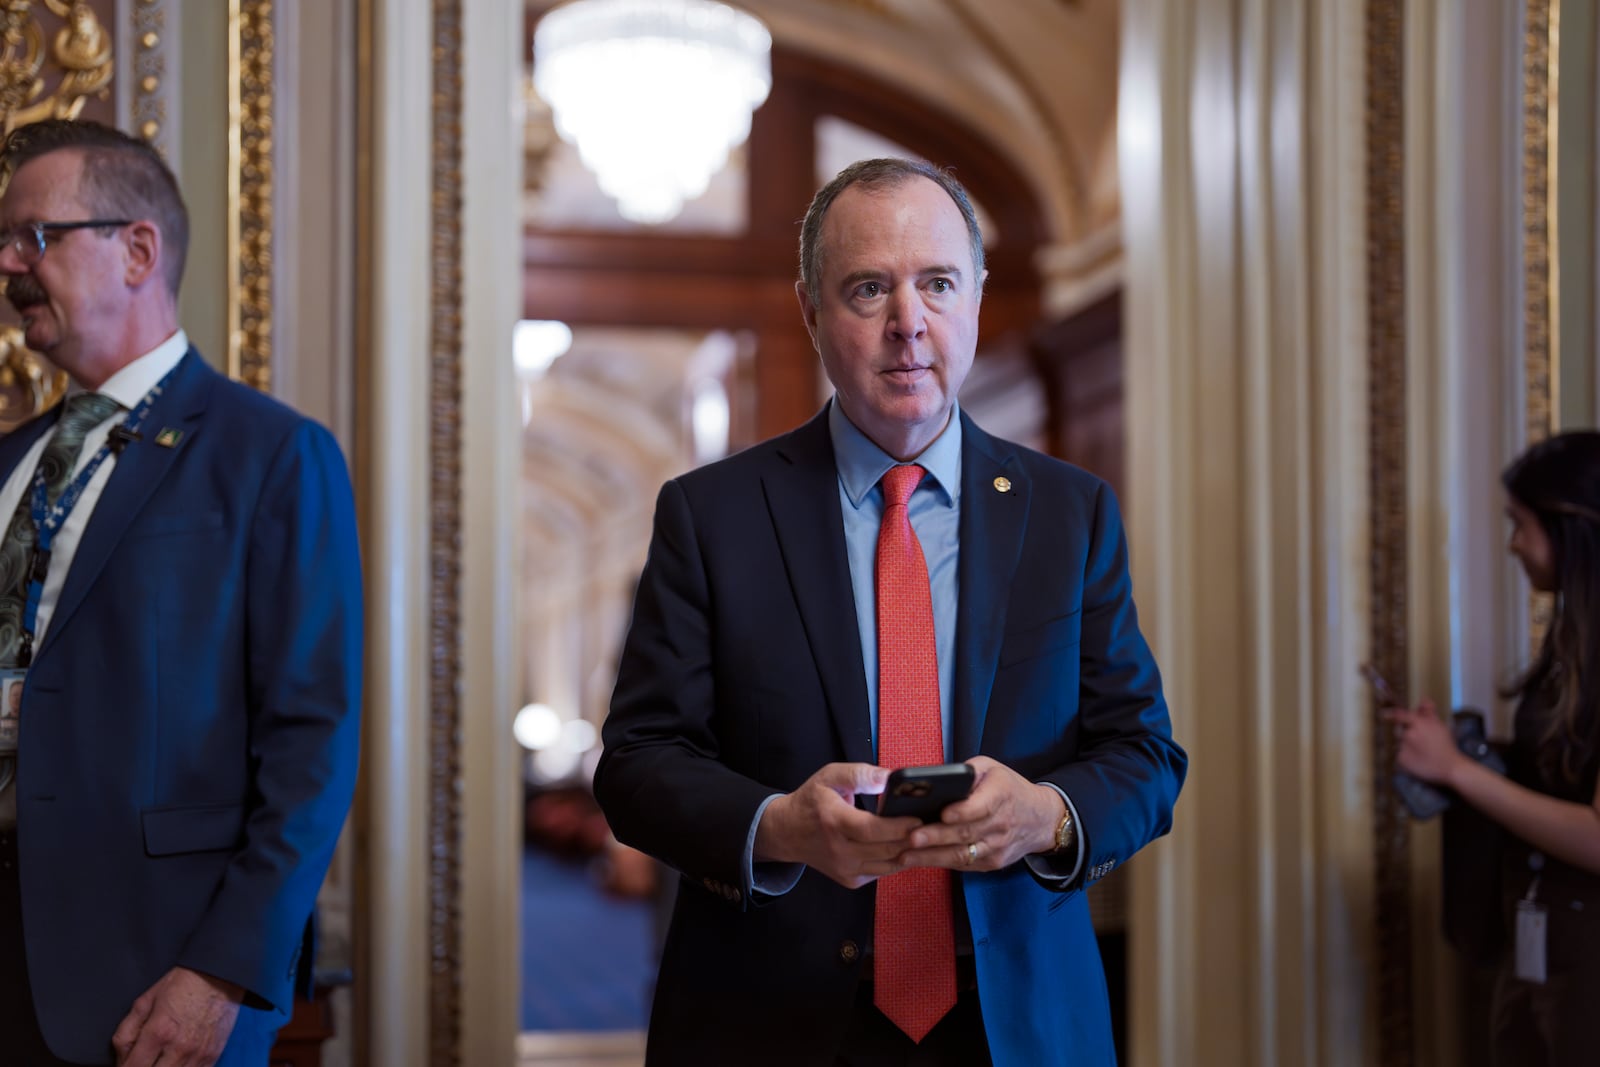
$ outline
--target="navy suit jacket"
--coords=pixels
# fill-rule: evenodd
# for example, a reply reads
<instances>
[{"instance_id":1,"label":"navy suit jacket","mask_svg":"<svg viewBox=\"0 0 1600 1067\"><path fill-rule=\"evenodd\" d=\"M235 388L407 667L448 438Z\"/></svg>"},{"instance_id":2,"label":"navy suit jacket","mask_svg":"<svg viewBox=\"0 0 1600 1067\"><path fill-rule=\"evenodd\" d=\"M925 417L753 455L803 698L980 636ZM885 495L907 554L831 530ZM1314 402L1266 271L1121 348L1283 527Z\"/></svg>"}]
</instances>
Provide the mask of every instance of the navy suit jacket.
<instances>
[{"instance_id":1,"label":"navy suit jacket","mask_svg":"<svg viewBox=\"0 0 1600 1067\"><path fill-rule=\"evenodd\" d=\"M654 534L605 732L595 791L619 839L656 856L683 874L661 967L649 1038L650 1064L830 1063L837 1052L871 935L875 886L852 892L810 869L786 896L746 899L742 857L754 812L773 791L793 791L826 762L873 762L868 706L832 449L824 414L796 431L669 482L659 495ZM1032 780L1055 783L1071 797L1081 818L1082 868L1070 885L1036 879L1023 862L997 872L961 872L958 897L970 922L983 1018L996 1067L1113 1063L1106 983L1082 890L1168 828L1187 759L1174 741L1155 663L1136 624L1120 516L1108 486L1080 469L985 434L964 416L953 759L988 755Z\"/></svg>"},{"instance_id":2,"label":"navy suit jacket","mask_svg":"<svg viewBox=\"0 0 1600 1067\"><path fill-rule=\"evenodd\" d=\"M111 1063L110 1036L137 997L176 964L238 983L249 995L223 1063L248 1055L260 1063L275 1026L287 1017L302 938L352 796L357 761L362 592L351 489L340 449L326 430L271 399L216 373L191 348L141 428L143 438L121 453L81 539L27 680L16 786L23 918L30 983L42 1032L56 1055L82 1063ZM0 478L5 478L58 415L52 411L0 440ZM168 448L155 439L167 428L181 435Z\"/></svg>"}]
</instances>

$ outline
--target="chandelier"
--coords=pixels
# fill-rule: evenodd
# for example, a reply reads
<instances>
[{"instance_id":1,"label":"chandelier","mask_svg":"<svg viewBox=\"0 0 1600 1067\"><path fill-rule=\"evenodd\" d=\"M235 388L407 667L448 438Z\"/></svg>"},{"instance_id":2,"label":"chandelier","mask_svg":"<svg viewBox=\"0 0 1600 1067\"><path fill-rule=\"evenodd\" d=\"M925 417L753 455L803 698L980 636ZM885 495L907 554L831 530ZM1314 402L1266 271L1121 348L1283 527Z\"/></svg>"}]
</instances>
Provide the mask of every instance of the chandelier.
<instances>
[{"instance_id":1,"label":"chandelier","mask_svg":"<svg viewBox=\"0 0 1600 1067\"><path fill-rule=\"evenodd\" d=\"M621 214L632 222L661 223L677 214L684 202L702 194L731 151L748 137L752 111L764 101L770 89L770 34L757 18L713 0L577 0L549 11L539 22L534 41L534 87L551 107L558 134L576 147L585 166L595 174L602 190L617 201Z\"/></svg>"}]
</instances>

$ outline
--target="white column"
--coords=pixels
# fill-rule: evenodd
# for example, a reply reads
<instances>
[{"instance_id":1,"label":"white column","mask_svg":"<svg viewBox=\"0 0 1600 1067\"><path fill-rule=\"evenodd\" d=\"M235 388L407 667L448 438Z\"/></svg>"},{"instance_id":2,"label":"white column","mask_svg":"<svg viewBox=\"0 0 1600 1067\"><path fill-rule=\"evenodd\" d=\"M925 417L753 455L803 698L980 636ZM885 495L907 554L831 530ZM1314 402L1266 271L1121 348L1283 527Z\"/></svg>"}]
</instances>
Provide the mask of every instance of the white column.
<instances>
[{"instance_id":1,"label":"white column","mask_svg":"<svg viewBox=\"0 0 1600 1067\"><path fill-rule=\"evenodd\" d=\"M431 25L430 5L403 0L372 0L371 62L373 141L370 169L370 375L366 385L365 516L368 623L367 721L364 733L362 819L367 829L365 860L369 920L366 958L361 962L367 1027L366 1062L391 1067L418 1067L428 1062L427 769L428 416Z\"/></svg>"},{"instance_id":2,"label":"white column","mask_svg":"<svg viewBox=\"0 0 1600 1067\"><path fill-rule=\"evenodd\" d=\"M463 331L462 686L463 847L461 912L463 927L463 1064L511 1065L520 1021L521 760L510 730L518 694L516 667L525 651L515 646L515 597L519 588L517 539L522 504L520 423L511 349L512 329L521 312L522 155L521 88L524 7L502 0L468 0L464 5L464 104Z\"/></svg>"},{"instance_id":3,"label":"white column","mask_svg":"<svg viewBox=\"0 0 1600 1067\"><path fill-rule=\"evenodd\" d=\"M1369 722L1355 670L1367 626L1365 545L1364 6L1305 0L1130 0L1124 9L1120 136L1128 274L1129 521L1136 589L1167 684L1177 734L1193 761L1173 834L1138 862L1134 886L1132 1048L1134 1064L1305 1065L1371 1062L1376 1034L1365 979L1372 941Z\"/></svg>"}]
</instances>

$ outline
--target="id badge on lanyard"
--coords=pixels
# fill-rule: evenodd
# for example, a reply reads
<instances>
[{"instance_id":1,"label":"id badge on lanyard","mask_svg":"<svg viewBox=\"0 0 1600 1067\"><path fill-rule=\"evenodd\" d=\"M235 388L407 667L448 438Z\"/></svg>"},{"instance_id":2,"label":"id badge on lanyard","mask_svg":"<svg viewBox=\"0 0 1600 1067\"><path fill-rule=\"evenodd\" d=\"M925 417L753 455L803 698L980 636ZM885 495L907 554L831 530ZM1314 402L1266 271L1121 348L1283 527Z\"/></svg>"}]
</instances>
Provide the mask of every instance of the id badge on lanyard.
<instances>
[{"instance_id":1,"label":"id badge on lanyard","mask_svg":"<svg viewBox=\"0 0 1600 1067\"><path fill-rule=\"evenodd\" d=\"M1543 985L1547 980L1548 908L1535 898L1540 882L1539 869L1543 867L1542 856L1536 853L1529 860L1535 871L1534 877L1524 897L1517 902L1514 935L1514 976L1521 981ZM1539 862L1533 863L1535 856Z\"/></svg>"},{"instance_id":2,"label":"id badge on lanyard","mask_svg":"<svg viewBox=\"0 0 1600 1067\"><path fill-rule=\"evenodd\" d=\"M14 756L18 747L20 727L20 715L27 671L23 668L0 668L0 757Z\"/></svg>"}]
</instances>

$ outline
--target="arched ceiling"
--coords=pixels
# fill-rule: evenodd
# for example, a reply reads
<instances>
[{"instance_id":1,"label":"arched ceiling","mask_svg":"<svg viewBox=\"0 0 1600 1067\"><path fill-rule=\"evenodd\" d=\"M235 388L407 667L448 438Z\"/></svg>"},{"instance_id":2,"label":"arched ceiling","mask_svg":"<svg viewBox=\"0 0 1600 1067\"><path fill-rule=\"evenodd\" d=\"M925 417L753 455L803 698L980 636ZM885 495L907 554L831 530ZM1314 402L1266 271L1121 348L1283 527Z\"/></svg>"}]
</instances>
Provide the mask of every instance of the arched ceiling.
<instances>
[{"instance_id":1,"label":"arched ceiling","mask_svg":"<svg viewBox=\"0 0 1600 1067\"><path fill-rule=\"evenodd\" d=\"M1119 17L1119 0L806 0L735 0L767 23L776 43L863 70L953 115L994 142L1033 183L1057 247L1102 247L1120 215L1116 162L1116 105ZM529 11L541 12L555 5L545 0L528 0Z\"/></svg>"}]
</instances>

